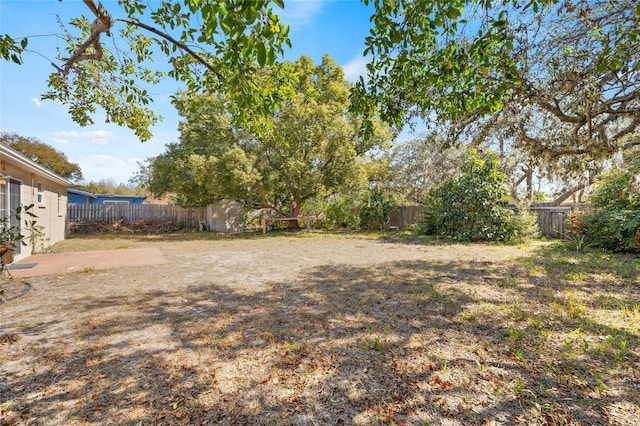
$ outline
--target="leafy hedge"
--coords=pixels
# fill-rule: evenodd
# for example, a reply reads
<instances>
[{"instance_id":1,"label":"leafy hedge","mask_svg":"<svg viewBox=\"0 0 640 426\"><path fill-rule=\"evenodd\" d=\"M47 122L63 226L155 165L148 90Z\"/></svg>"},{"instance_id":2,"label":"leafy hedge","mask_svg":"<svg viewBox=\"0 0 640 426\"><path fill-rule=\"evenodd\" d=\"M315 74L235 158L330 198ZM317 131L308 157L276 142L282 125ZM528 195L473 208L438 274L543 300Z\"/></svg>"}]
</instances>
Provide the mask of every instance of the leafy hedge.
<instances>
[{"instance_id":1,"label":"leafy hedge","mask_svg":"<svg viewBox=\"0 0 640 426\"><path fill-rule=\"evenodd\" d=\"M566 237L575 243L577 249L587 246L619 252L640 252L640 191L635 180L639 166L628 170L614 169L605 174L598 183L590 200L593 206L592 210L574 213L567 217L567 226Z\"/></svg>"},{"instance_id":2,"label":"leafy hedge","mask_svg":"<svg viewBox=\"0 0 640 426\"><path fill-rule=\"evenodd\" d=\"M424 204L423 218L419 229L423 234L449 237L457 241L488 241L517 242L522 241L536 234L535 218L524 209L514 212L508 208L508 193L506 177L499 169L499 163L495 153L489 152L483 159L471 148L463 164L460 176L448 179L430 192Z\"/></svg>"}]
</instances>

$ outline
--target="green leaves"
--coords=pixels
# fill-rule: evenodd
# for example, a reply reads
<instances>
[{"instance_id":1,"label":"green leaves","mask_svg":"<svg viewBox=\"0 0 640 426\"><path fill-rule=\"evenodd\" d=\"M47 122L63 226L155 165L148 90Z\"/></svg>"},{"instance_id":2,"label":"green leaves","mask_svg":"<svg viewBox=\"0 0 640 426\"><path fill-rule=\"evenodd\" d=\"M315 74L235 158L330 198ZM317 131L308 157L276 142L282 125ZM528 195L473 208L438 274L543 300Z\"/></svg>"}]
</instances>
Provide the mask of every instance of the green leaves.
<instances>
[{"instance_id":1,"label":"green leaves","mask_svg":"<svg viewBox=\"0 0 640 426\"><path fill-rule=\"evenodd\" d=\"M508 241L516 237L520 230L513 227L512 212L506 209L507 192L505 175L499 170L497 157L490 151L482 159L475 150L469 150L468 156L463 164L460 177L448 179L430 193L425 203L424 216L421 227L426 234L447 236L459 241Z\"/></svg>"},{"instance_id":2,"label":"green leaves","mask_svg":"<svg viewBox=\"0 0 640 426\"><path fill-rule=\"evenodd\" d=\"M258 63L261 67L263 66L267 63L267 59L266 48L264 44L265 43L260 42L258 45L258 51L257 55Z\"/></svg>"},{"instance_id":3,"label":"green leaves","mask_svg":"<svg viewBox=\"0 0 640 426\"><path fill-rule=\"evenodd\" d=\"M28 38L22 38L19 43L8 35L0 35L0 57L5 60L10 60L17 64L22 64L22 60L21 55L28 45Z\"/></svg>"},{"instance_id":4,"label":"green leaves","mask_svg":"<svg viewBox=\"0 0 640 426\"><path fill-rule=\"evenodd\" d=\"M114 44L100 42L103 53L101 60L87 58L73 64L68 73L52 74L49 80L49 90L43 97L60 101L68 106L71 117L82 126L92 124L94 114L98 108L105 109L107 120L131 128L143 142L151 137L150 127L160 118L145 106L151 102L150 92L145 85L154 84L167 76L186 83L191 90L224 93L231 109L269 114L286 95L288 78L283 77L279 84L263 85L263 67L275 64L289 44L288 29L273 12L268 0L248 1L240 0L192 0L149 2L138 0L121 0L118 2L127 18L117 17L117 10L109 10L115 17L111 34L128 42L128 49L123 49L122 44L116 40L117 51L111 50ZM81 43L89 38L92 21L83 17L73 19L70 24L78 30L78 36L68 35L68 56L71 57ZM20 63L20 54L26 46L26 39L19 44L8 36L0 38L0 53L2 57ZM171 68L165 72L158 71L158 52L164 53ZM123 23L127 25L116 32L116 27ZM280 7L285 7L281 0L274 3ZM85 53L91 55L93 47ZM115 9L112 3L108 7Z\"/></svg>"},{"instance_id":5,"label":"green leaves","mask_svg":"<svg viewBox=\"0 0 640 426\"><path fill-rule=\"evenodd\" d=\"M306 199L334 192L343 185L352 184L361 170L361 159L364 153L387 142L390 135L379 125L374 139L361 139L356 136L360 123L354 115L348 113L349 85L341 68L329 57L325 56L321 64L315 66L309 57L302 57L294 63L285 63L280 66L266 66L256 89L264 95L278 94L275 88L285 78L293 78L295 83L286 98L278 100L280 108L267 116L254 111L231 109L222 95L187 93L180 95L175 104L184 119L180 127L180 143L171 145L167 152L152 162L153 175L151 189L157 195L167 191L178 194L179 202L188 205L205 205L224 197L241 200L248 204L274 208L286 216L296 216Z\"/></svg>"},{"instance_id":6,"label":"green leaves","mask_svg":"<svg viewBox=\"0 0 640 426\"><path fill-rule=\"evenodd\" d=\"M374 26L365 42L365 54L371 56L367 78L357 83L353 96L353 111L371 115L377 111L388 124L400 127L411 117L417 115L424 117L435 114L443 120L463 117L469 114L488 114L501 108L505 97L509 96L519 83L514 50L514 33L509 27L509 16L503 9L494 19L493 1L482 2L459 0L400 0L393 2L375 2L376 9L371 19ZM484 13L474 13L477 8L484 9ZM531 4L548 3L546 0Z\"/></svg>"}]
</instances>

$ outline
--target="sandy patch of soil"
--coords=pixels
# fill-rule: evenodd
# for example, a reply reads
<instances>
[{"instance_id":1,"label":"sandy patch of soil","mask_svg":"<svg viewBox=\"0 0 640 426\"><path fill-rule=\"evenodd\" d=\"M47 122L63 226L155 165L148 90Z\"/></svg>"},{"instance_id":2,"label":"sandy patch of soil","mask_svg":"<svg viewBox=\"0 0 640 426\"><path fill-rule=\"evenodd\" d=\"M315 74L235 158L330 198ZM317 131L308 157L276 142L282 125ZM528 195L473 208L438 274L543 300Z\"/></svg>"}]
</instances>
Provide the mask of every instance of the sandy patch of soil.
<instances>
[{"instance_id":1,"label":"sandy patch of soil","mask_svg":"<svg viewBox=\"0 0 640 426\"><path fill-rule=\"evenodd\" d=\"M620 363L601 356L578 348L585 342L568 337L578 322L553 307L563 301L550 273L540 275L524 266L534 264L544 246L517 247L416 244L368 237L300 234L257 238L192 241L168 240L114 240L87 243L95 248L157 247L169 262L161 265L131 266L29 278L30 291L0 305L0 424L84 425L91 424L246 424L283 425L396 424L401 425L524 424L637 424L640 420L637 334L633 328ZM618 335L602 322L583 332L584 341ZM64 250L83 247L84 241L70 241Z\"/></svg>"}]
</instances>

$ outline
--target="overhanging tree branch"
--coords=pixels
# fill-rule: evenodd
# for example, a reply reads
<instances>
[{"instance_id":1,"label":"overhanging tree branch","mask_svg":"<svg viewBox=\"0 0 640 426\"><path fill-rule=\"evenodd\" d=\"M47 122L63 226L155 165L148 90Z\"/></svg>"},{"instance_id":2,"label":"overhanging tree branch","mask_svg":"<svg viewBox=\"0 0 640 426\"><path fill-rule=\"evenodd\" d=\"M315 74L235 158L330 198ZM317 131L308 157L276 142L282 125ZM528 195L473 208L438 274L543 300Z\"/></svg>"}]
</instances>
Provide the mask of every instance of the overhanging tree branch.
<instances>
[{"instance_id":1,"label":"overhanging tree branch","mask_svg":"<svg viewBox=\"0 0 640 426\"><path fill-rule=\"evenodd\" d=\"M102 59L103 53L100 43L100 35L104 32L107 36L111 35L110 30L114 23L113 19L100 2L96 3L92 0L82 0L93 13L96 17L92 25L90 37L75 50L74 54L67 60L62 72L66 76L73 66L78 62L85 60L96 60L98 61ZM95 53L91 54L86 54L86 49L93 46Z\"/></svg>"},{"instance_id":2,"label":"overhanging tree branch","mask_svg":"<svg viewBox=\"0 0 640 426\"><path fill-rule=\"evenodd\" d=\"M151 32L161 37L175 45L180 49L185 51L187 53L199 63L204 66L210 71L215 74L218 79L222 82L225 81L224 77L209 63L185 44L177 40L168 34L161 31L156 28L135 20L119 18L115 21L125 22L125 23L139 27Z\"/></svg>"},{"instance_id":3,"label":"overhanging tree branch","mask_svg":"<svg viewBox=\"0 0 640 426\"><path fill-rule=\"evenodd\" d=\"M170 35L151 26L135 20L123 18L113 19L111 15L107 12L101 2L96 2L93 0L82 0L94 14L96 18L92 25L89 38L79 46L74 53L66 62L64 68L58 68L66 76L76 63L85 60L95 60L100 61L103 56L103 52L100 42L100 37L103 32L109 37L111 34L111 28L115 22L123 22L146 30L163 38L181 49L214 74L223 83L225 80L222 75L209 63L201 56L184 43L177 40ZM91 54L85 53L89 47L93 47L95 53Z\"/></svg>"}]
</instances>

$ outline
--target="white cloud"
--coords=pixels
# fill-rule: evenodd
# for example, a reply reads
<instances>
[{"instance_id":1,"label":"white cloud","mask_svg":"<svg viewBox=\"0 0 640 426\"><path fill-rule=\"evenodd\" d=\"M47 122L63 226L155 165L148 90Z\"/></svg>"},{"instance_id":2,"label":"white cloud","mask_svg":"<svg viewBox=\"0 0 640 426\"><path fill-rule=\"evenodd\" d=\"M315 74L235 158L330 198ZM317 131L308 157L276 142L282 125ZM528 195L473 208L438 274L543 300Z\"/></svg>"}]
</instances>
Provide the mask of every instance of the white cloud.
<instances>
[{"instance_id":1,"label":"white cloud","mask_svg":"<svg viewBox=\"0 0 640 426\"><path fill-rule=\"evenodd\" d=\"M79 136L78 132L72 131L70 132L54 132L54 137L65 138L78 138Z\"/></svg>"},{"instance_id":2,"label":"white cloud","mask_svg":"<svg viewBox=\"0 0 640 426\"><path fill-rule=\"evenodd\" d=\"M365 56L358 55L353 58L346 64L342 66L345 74L345 78L349 81L355 82L360 76L366 76L366 67L368 60Z\"/></svg>"},{"instance_id":3,"label":"white cloud","mask_svg":"<svg viewBox=\"0 0 640 426\"><path fill-rule=\"evenodd\" d=\"M32 98L31 100L35 105L38 108L40 108L42 104L41 100L38 98Z\"/></svg>"},{"instance_id":4,"label":"white cloud","mask_svg":"<svg viewBox=\"0 0 640 426\"><path fill-rule=\"evenodd\" d=\"M74 131L64 132L54 132L52 139L55 143L64 144L69 143L69 139L79 139L88 140L91 144L98 145L107 145L110 139L116 136L111 132L104 130L95 130L93 131L88 131L80 132Z\"/></svg>"},{"instance_id":5,"label":"white cloud","mask_svg":"<svg viewBox=\"0 0 640 426\"><path fill-rule=\"evenodd\" d=\"M308 24L316 16L321 12L323 5L323 0L292 0L285 2L285 10L274 10L275 13L279 15L284 23L290 25L292 31L298 30Z\"/></svg>"},{"instance_id":6,"label":"white cloud","mask_svg":"<svg viewBox=\"0 0 640 426\"><path fill-rule=\"evenodd\" d=\"M136 157L123 158L100 154L86 156L80 157L78 161L81 167L85 181L96 181L112 179L115 183L127 183L129 180L139 168L137 162L142 160Z\"/></svg>"}]
</instances>

